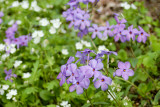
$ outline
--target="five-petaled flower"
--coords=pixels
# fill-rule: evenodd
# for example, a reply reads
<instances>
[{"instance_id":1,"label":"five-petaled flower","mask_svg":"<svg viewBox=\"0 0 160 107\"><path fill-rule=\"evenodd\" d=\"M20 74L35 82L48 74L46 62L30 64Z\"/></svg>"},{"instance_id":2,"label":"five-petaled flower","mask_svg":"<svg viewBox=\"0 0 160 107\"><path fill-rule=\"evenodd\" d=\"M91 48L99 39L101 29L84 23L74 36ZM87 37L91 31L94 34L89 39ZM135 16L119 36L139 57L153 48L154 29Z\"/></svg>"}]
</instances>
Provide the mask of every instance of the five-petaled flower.
<instances>
[{"instance_id":1,"label":"five-petaled flower","mask_svg":"<svg viewBox=\"0 0 160 107\"><path fill-rule=\"evenodd\" d=\"M117 77L118 76L122 76L125 80L129 80L128 79L129 76L133 76L134 75L134 71L131 69L130 68L131 66L129 62L124 62L126 63L120 62L119 61L118 66L119 70L118 68L115 73Z\"/></svg>"}]
</instances>

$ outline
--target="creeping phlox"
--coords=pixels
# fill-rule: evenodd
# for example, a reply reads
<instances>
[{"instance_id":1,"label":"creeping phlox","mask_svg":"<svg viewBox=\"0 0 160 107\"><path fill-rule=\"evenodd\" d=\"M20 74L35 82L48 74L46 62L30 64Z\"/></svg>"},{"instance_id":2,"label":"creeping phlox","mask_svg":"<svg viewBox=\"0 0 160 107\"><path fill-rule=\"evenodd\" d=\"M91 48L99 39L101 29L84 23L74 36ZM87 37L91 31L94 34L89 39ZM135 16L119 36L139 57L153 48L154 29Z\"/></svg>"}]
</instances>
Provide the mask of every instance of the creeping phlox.
<instances>
[{"instance_id":1,"label":"creeping phlox","mask_svg":"<svg viewBox=\"0 0 160 107\"><path fill-rule=\"evenodd\" d=\"M123 19L120 20L118 14L113 14L116 16L114 17L117 23L116 25L110 25L108 21L106 22L106 26L99 26L96 24L92 24L91 21L89 11L85 11L81 9L80 4L81 2L85 4L87 4L87 8L88 10L88 5L90 2L93 3L100 1L92 0L71 0L66 4L70 6L70 8L64 12L63 13L63 17L64 17L67 19L65 20L70 22L69 27L70 29L73 25L75 30L79 30L78 36L81 38L85 35L87 35L90 31L92 34L91 36L93 40L96 36L101 39L109 37L114 37L115 42L118 42L119 40L122 42L130 41L132 39L133 41L137 40L137 42L141 42L145 43L147 39L148 36L151 36L145 32L140 26L138 26L139 30L135 28L133 28L133 25L129 26L126 30L125 28L126 28L125 22L126 24L127 20L123 18ZM135 37L138 36L137 38Z\"/></svg>"},{"instance_id":2,"label":"creeping phlox","mask_svg":"<svg viewBox=\"0 0 160 107\"><path fill-rule=\"evenodd\" d=\"M112 79L111 78L106 76L102 71L104 66L102 62L103 59L101 57L106 54L108 58L107 60L107 64L109 64L109 56L112 54L117 55L117 53L116 52L103 50L99 53L97 54L92 50L86 49L83 51L77 51L75 57L79 58L76 62L75 59L74 57L70 57L67 62L66 64L61 66L61 71L57 77L57 79L61 79L60 82L60 86L62 86L65 82L68 84L72 84L69 88L70 92L73 92L75 89L78 95L83 93L83 89L88 89L90 83L91 78L93 83L94 83L94 87L97 88L101 87L101 91L102 89L104 91L108 89L108 85L111 85L112 81ZM128 62L125 63L119 62L118 67L121 68L117 70L116 73L117 76L122 76L126 81L128 78L128 76L133 76L134 73L133 70L129 69L130 67L130 63ZM95 54L96 57L94 58L90 56L90 52L91 53ZM84 65L83 66L77 67L77 63L78 63L81 62L79 63ZM75 63L72 62L74 62L75 60Z\"/></svg>"}]
</instances>

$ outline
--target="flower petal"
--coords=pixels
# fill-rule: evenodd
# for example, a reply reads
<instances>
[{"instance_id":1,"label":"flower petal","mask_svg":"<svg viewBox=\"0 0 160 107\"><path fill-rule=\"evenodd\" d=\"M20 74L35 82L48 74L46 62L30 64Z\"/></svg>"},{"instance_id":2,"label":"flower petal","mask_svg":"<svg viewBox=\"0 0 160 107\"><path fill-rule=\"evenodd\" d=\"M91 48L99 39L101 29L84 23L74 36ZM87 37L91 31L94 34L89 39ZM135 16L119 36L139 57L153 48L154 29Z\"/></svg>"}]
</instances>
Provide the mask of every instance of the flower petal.
<instances>
[{"instance_id":1,"label":"flower petal","mask_svg":"<svg viewBox=\"0 0 160 107\"><path fill-rule=\"evenodd\" d=\"M121 76L122 75L123 69L119 69L118 70L117 69L115 73L117 76Z\"/></svg>"},{"instance_id":2,"label":"flower petal","mask_svg":"<svg viewBox=\"0 0 160 107\"><path fill-rule=\"evenodd\" d=\"M76 85L72 85L69 87L69 91L72 92L76 89Z\"/></svg>"},{"instance_id":3,"label":"flower petal","mask_svg":"<svg viewBox=\"0 0 160 107\"><path fill-rule=\"evenodd\" d=\"M118 67L122 69L125 69L125 63L124 63L120 61L119 63L118 61Z\"/></svg>"},{"instance_id":4,"label":"flower petal","mask_svg":"<svg viewBox=\"0 0 160 107\"><path fill-rule=\"evenodd\" d=\"M76 88L77 95L78 94L82 94L83 92L83 88L82 87L78 85Z\"/></svg>"},{"instance_id":5,"label":"flower petal","mask_svg":"<svg viewBox=\"0 0 160 107\"><path fill-rule=\"evenodd\" d=\"M104 84L101 85L101 90L105 91L106 90L108 89L108 85L104 83Z\"/></svg>"},{"instance_id":6,"label":"flower petal","mask_svg":"<svg viewBox=\"0 0 160 107\"><path fill-rule=\"evenodd\" d=\"M133 76L134 75L134 71L131 69L130 68L127 72L128 76Z\"/></svg>"},{"instance_id":7,"label":"flower petal","mask_svg":"<svg viewBox=\"0 0 160 107\"><path fill-rule=\"evenodd\" d=\"M131 67L130 62L125 62L125 68L128 69Z\"/></svg>"},{"instance_id":8,"label":"flower petal","mask_svg":"<svg viewBox=\"0 0 160 107\"><path fill-rule=\"evenodd\" d=\"M100 87L101 85L101 80L97 80L99 81L95 81L94 84L94 85L96 89Z\"/></svg>"}]
</instances>

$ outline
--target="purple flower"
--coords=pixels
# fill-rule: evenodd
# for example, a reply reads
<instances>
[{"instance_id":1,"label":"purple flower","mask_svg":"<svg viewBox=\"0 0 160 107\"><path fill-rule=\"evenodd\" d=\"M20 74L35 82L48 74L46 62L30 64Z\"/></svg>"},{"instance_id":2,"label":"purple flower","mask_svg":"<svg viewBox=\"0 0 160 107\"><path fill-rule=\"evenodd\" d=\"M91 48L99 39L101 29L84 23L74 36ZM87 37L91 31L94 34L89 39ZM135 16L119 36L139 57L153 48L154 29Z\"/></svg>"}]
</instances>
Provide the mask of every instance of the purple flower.
<instances>
[{"instance_id":1,"label":"purple flower","mask_svg":"<svg viewBox=\"0 0 160 107\"><path fill-rule=\"evenodd\" d=\"M120 62L119 61L118 66L119 70L118 68L115 73L116 73L116 76L122 76L125 80L129 80L128 79L129 76L133 76L134 75L134 71L131 69L130 68L131 66L129 62L124 62L126 63Z\"/></svg>"},{"instance_id":2,"label":"purple flower","mask_svg":"<svg viewBox=\"0 0 160 107\"><path fill-rule=\"evenodd\" d=\"M111 51L102 50L102 53L107 55L111 55L112 54L117 55L117 52Z\"/></svg>"},{"instance_id":3,"label":"purple flower","mask_svg":"<svg viewBox=\"0 0 160 107\"><path fill-rule=\"evenodd\" d=\"M70 83L75 83L73 82L77 79L75 78L79 76L79 74L77 69L77 65L73 63L72 64L71 63L68 67L71 69L67 71L66 74L67 77L70 76L67 80L68 85Z\"/></svg>"},{"instance_id":4,"label":"purple flower","mask_svg":"<svg viewBox=\"0 0 160 107\"><path fill-rule=\"evenodd\" d=\"M145 32L139 25L138 27L140 31L139 30L137 41L139 42L143 41L143 43L145 43L147 39L148 36L151 36Z\"/></svg>"},{"instance_id":5,"label":"purple flower","mask_svg":"<svg viewBox=\"0 0 160 107\"><path fill-rule=\"evenodd\" d=\"M75 7L76 9L78 6L78 2L79 4L78 0L70 0L67 4L68 6L69 4L71 8Z\"/></svg>"},{"instance_id":6,"label":"purple flower","mask_svg":"<svg viewBox=\"0 0 160 107\"><path fill-rule=\"evenodd\" d=\"M102 64L101 60L97 60L93 59L89 61L89 66L93 69L89 70L89 72L93 72L94 74L93 73L94 77L93 81L94 81L101 75L103 74L98 70L104 69L103 68L103 62Z\"/></svg>"},{"instance_id":7,"label":"purple flower","mask_svg":"<svg viewBox=\"0 0 160 107\"><path fill-rule=\"evenodd\" d=\"M85 28L90 26L90 23L89 18L90 18L89 14L83 14L85 15L81 14L77 14L77 16L76 14L77 20L75 20L75 25L80 27L80 30L84 30Z\"/></svg>"},{"instance_id":8,"label":"purple flower","mask_svg":"<svg viewBox=\"0 0 160 107\"><path fill-rule=\"evenodd\" d=\"M129 28L128 26L128 30L124 30L122 33L122 35L126 35L127 42L128 40L129 42L132 37L132 40L135 40L135 35L136 35L140 32L136 29L133 29L133 25L132 24Z\"/></svg>"},{"instance_id":9,"label":"purple flower","mask_svg":"<svg viewBox=\"0 0 160 107\"><path fill-rule=\"evenodd\" d=\"M88 28L83 29L85 30L80 30L79 34L78 32L78 37L82 38L83 36L88 34Z\"/></svg>"},{"instance_id":10,"label":"purple flower","mask_svg":"<svg viewBox=\"0 0 160 107\"><path fill-rule=\"evenodd\" d=\"M3 21L0 17L0 25Z\"/></svg>"},{"instance_id":11,"label":"purple flower","mask_svg":"<svg viewBox=\"0 0 160 107\"><path fill-rule=\"evenodd\" d=\"M12 74L12 70L10 69L9 71L5 70L4 71L6 75L5 80L10 80L12 82L14 81L10 78L15 77L16 79L17 75L16 74Z\"/></svg>"},{"instance_id":12,"label":"purple flower","mask_svg":"<svg viewBox=\"0 0 160 107\"><path fill-rule=\"evenodd\" d=\"M69 87L69 91L72 92L76 89L76 93L78 94L82 94L83 92L83 82L79 80L77 80L74 84Z\"/></svg>"},{"instance_id":13,"label":"purple flower","mask_svg":"<svg viewBox=\"0 0 160 107\"><path fill-rule=\"evenodd\" d=\"M89 87L90 83L89 77L90 79L94 74L94 72L93 72L91 67L87 65L88 66L81 66L80 68L80 72L79 79L82 80L83 84L84 82L83 87L86 89Z\"/></svg>"},{"instance_id":14,"label":"purple flower","mask_svg":"<svg viewBox=\"0 0 160 107\"><path fill-rule=\"evenodd\" d=\"M113 32L111 31L114 27L114 25L112 25L110 26L108 21L107 20L106 25L104 28L104 32L103 35L105 36L109 35L111 38L113 36Z\"/></svg>"},{"instance_id":15,"label":"purple flower","mask_svg":"<svg viewBox=\"0 0 160 107\"><path fill-rule=\"evenodd\" d=\"M75 56L79 58L76 62L77 63L80 61L81 64L85 64L87 59L87 58L86 54L82 53L79 51L78 50Z\"/></svg>"},{"instance_id":16,"label":"purple flower","mask_svg":"<svg viewBox=\"0 0 160 107\"><path fill-rule=\"evenodd\" d=\"M94 26L89 28L89 32L94 32L92 34L92 38L93 40L96 36L96 35L100 38L102 38L102 34L103 33L99 32L104 30L103 27L99 27L95 24L91 25Z\"/></svg>"},{"instance_id":17,"label":"purple flower","mask_svg":"<svg viewBox=\"0 0 160 107\"><path fill-rule=\"evenodd\" d=\"M96 81L95 81L94 85L96 89L97 88L101 87L101 91L102 90L104 91L108 89L108 85L111 85L112 81L113 80L109 77L107 77L103 75L102 75L97 78L100 80Z\"/></svg>"},{"instance_id":18,"label":"purple flower","mask_svg":"<svg viewBox=\"0 0 160 107\"><path fill-rule=\"evenodd\" d=\"M123 35L122 34L123 30L124 32L124 28L123 27L116 29L113 31L115 35L114 39L116 43L120 38L121 42L125 42L126 41L126 37Z\"/></svg>"},{"instance_id":19,"label":"purple flower","mask_svg":"<svg viewBox=\"0 0 160 107\"><path fill-rule=\"evenodd\" d=\"M17 31L18 27L17 23L14 24L6 30L6 36L7 38L12 40L13 39L15 38L15 32Z\"/></svg>"},{"instance_id":20,"label":"purple flower","mask_svg":"<svg viewBox=\"0 0 160 107\"><path fill-rule=\"evenodd\" d=\"M94 53L95 55L95 52L94 51L89 49L85 49L84 51L81 51L82 53L87 54Z\"/></svg>"},{"instance_id":21,"label":"purple flower","mask_svg":"<svg viewBox=\"0 0 160 107\"><path fill-rule=\"evenodd\" d=\"M1 10L0 15L1 18L2 16L3 18L4 14Z\"/></svg>"},{"instance_id":22,"label":"purple flower","mask_svg":"<svg viewBox=\"0 0 160 107\"><path fill-rule=\"evenodd\" d=\"M71 58L70 56L67 62L67 64L71 64L74 60L75 62L75 58L71 56Z\"/></svg>"},{"instance_id":23,"label":"purple flower","mask_svg":"<svg viewBox=\"0 0 160 107\"><path fill-rule=\"evenodd\" d=\"M61 67L61 71L57 77L57 79L61 79L60 82L60 86L61 86L65 83L66 79L66 65L62 65Z\"/></svg>"},{"instance_id":24,"label":"purple flower","mask_svg":"<svg viewBox=\"0 0 160 107\"><path fill-rule=\"evenodd\" d=\"M94 0L79 0L79 2L82 2L86 4L90 2L93 3L96 1Z\"/></svg>"},{"instance_id":25,"label":"purple flower","mask_svg":"<svg viewBox=\"0 0 160 107\"><path fill-rule=\"evenodd\" d=\"M123 24L127 22L125 19L119 20L118 16L120 15L116 14L115 15L115 19L117 23L117 25L115 25L116 30L118 28L125 28L125 24Z\"/></svg>"}]
</instances>

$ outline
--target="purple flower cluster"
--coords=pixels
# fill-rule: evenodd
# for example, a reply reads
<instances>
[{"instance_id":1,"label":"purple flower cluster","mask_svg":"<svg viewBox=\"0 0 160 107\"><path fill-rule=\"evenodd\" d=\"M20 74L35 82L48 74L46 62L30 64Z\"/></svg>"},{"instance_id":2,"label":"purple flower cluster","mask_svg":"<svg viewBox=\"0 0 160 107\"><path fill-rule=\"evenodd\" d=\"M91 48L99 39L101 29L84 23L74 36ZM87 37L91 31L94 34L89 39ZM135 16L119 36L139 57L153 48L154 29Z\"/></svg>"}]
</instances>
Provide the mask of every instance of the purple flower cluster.
<instances>
[{"instance_id":1,"label":"purple flower cluster","mask_svg":"<svg viewBox=\"0 0 160 107\"><path fill-rule=\"evenodd\" d=\"M2 16L3 18L4 14L3 12L0 12L0 25L3 21L1 18Z\"/></svg>"},{"instance_id":2,"label":"purple flower cluster","mask_svg":"<svg viewBox=\"0 0 160 107\"><path fill-rule=\"evenodd\" d=\"M9 81L13 82L12 77L15 77L16 79L17 75L16 74L12 74L12 70L11 69L8 71L6 70L4 71L6 75L5 80L11 80Z\"/></svg>"},{"instance_id":3,"label":"purple flower cluster","mask_svg":"<svg viewBox=\"0 0 160 107\"><path fill-rule=\"evenodd\" d=\"M92 50L86 49L83 51L79 51L76 53L76 57L80 58L74 63L75 59L74 57L70 57L67 62L66 64L61 66L61 71L57 77L57 79L61 79L60 82L60 86L62 86L65 82L68 84L73 84L69 87L69 91L72 92L75 90L76 90L77 94L82 94L84 90L84 89L88 89L89 86L92 79L93 85L94 83L95 88L100 88L104 91L108 89L108 85L111 85L112 81L112 79L111 78L104 75L103 76L103 72L101 72L104 67L103 63L102 62L102 58L100 58L104 55L107 55L108 59L107 60L107 67L109 63L109 56L112 54L117 55L117 53L112 51L108 51L102 50L101 53L99 53L97 54ZM117 69L114 73L114 75L118 76L122 76L125 80L128 80L128 77L134 75L134 73L132 69L130 69L131 66L129 62L124 62L126 63L120 62L118 64L119 69ZM90 53L92 53L96 54L96 56L95 59L92 57L90 57ZM77 63L79 62L84 65L77 67Z\"/></svg>"},{"instance_id":4,"label":"purple flower cluster","mask_svg":"<svg viewBox=\"0 0 160 107\"><path fill-rule=\"evenodd\" d=\"M70 29L73 25L74 27L74 29L79 30L78 36L81 38L85 35L86 35L90 32L92 32L92 39L96 38L96 36L101 39L104 38L108 37L106 36L113 37L114 37L115 42L118 42L119 40L122 42L130 41L132 38L133 42L136 38L136 35L138 35L137 40L138 42L142 42L145 43L149 34L147 34L139 25L139 30L138 30L135 28L133 28L133 25L129 26L127 30L125 30L126 26L125 23L127 22L126 19L119 20L118 16L120 15L116 14L115 13L115 17L114 17L117 23L116 25L109 25L109 22L106 22L106 26L100 26L99 28L97 24L92 24L92 27L91 24L90 16L87 11L82 10L79 4L81 2L85 4L87 4L87 10L88 8L88 4L89 2L93 3L97 1L95 0L71 0L66 4L69 5L70 5L70 7L67 11L63 12L63 17L65 17L67 21L69 21L70 22L69 27Z\"/></svg>"},{"instance_id":5,"label":"purple flower cluster","mask_svg":"<svg viewBox=\"0 0 160 107\"><path fill-rule=\"evenodd\" d=\"M89 21L90 15L88 13L81 9L79 3L81 2L88 5L89 2L93 3L96 1L94 0L71 0L66 4L69 5L70 5L70 7L67 11L63 12L63 17L65 17L67 21L69 21L70 22L69 27L70 29L73 25L76 30L78 29L79 31L78 36L82 38L83 36L88 34L88 27L89 27L91 23L90 19Z\"/></svg>"},{"instance_id":6,"label":"purple flower cluster","mask_svg":"<svg viewBox=\"0 0 160 107\"><path fill-rule=\"evenodd\" d=\"M29 41L31 40L31 36L25 35L20 36L16 38L15 39L15 35L18 29L18 27L17 23L14 23L12 26L7 29L5 33L6 33L6 38L8 39L4 39L4 41L7 45L14 44L17 46L18 49L20 46L27 46Z\"/></svg>"},{"instance_id":7,"label":"purple flower cluster","mask_svg":"<svg viewBox=\"0 0 160 107\"><path fill-rule=\"evenodd\" d=\"M92 50L86 49L83 51L78 51L76 55L79 59L74 63L72 62L76 60L75 59L74 57L70 57L67 62L67 64L61 66L61 71L57 77L57 79L61 79L60 82L60 86L61 86L66 82L68 83L66 84L72 83L72 84L69 89L70 91L71 92L75 90L76 90L77 94L81 94L83 93L83 89L88 89L90 82L91 78L94 84L95 88L97 88L102 87L100 88L104 91L108 89L108 85L111 85L112 81L112 79L111 78L104 75L103 74L101 71L102 70L104 66L102 62L102 60L98 59L100 58L94 59L91 57L90 58L90 53L96 53ZM84 65L83 66L77 67L77 64L79 62Z\"/></svg>"}]
</instances>

